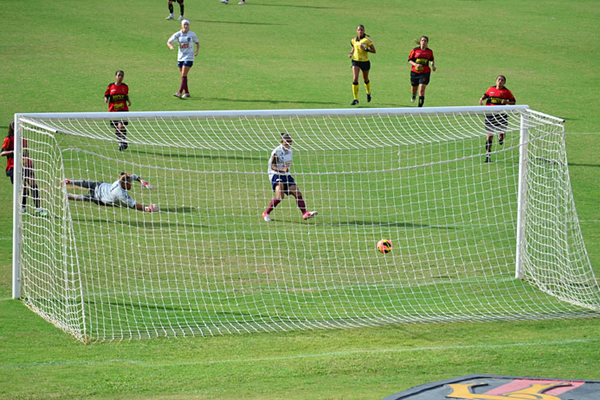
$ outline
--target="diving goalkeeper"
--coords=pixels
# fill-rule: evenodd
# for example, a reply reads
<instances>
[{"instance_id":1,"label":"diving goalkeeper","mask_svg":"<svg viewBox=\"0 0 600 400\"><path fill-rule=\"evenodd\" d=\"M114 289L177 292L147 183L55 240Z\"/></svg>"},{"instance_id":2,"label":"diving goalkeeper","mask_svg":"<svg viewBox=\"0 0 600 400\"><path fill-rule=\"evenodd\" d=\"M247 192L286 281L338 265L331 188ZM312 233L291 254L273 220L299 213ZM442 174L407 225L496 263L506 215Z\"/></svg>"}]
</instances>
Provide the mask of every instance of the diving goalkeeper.
<instances>
[{"instance_id":1,"label":"diving goalkeeper","mask_svg":"<svg viewBox=\"0 0 600 400\"><path fill-rule=\"evenodd\" d=\"M68 193L68 199L78 201L88 201L93 202L99 205L112 206L126 206L140 211L155 212L159 212L159 206L152 204L146 207L137 202L129 196L128 191L131 190L133 180L137 180L142 184L142 188L153 189L152 185L142 179L137 175L125 172L121 172L118 180L113 183L65 179L62 183L88 189L90 194L77 194Z\"/></svg>"}]
</instances>

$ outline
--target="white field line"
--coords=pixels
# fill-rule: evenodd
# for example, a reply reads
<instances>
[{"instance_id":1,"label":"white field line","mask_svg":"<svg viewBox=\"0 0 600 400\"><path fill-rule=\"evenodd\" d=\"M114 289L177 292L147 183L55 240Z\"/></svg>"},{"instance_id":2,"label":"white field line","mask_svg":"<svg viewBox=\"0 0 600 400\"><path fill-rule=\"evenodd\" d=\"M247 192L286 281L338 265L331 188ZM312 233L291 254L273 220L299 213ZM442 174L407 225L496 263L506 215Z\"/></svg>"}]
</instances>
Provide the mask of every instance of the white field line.
<instances>
[{"instance_id":1,"label":"white field line","mask_svg":"<svg viewBox=\"0 0 600 400\"><path fill-rule=\"evenodd\" d=\"M222 360L197 361L175 362L150 362L128 359L117 359L94 361L63 361L35 363L13 364L1 364L0 369L23 368L34 368L60 366L75 366L79 365L83 366L103 364L129 364L152 368L173 367L201 365L229 364L234 363L249 363L283 361L300 359L317 358L327 358L344 357L349 355L366 354L404 353L413 352L436 351L450 351L470 349L485 349L531 347L564 345L600 342L600 338L595 339L578 339L559 341L553 341L526 343L494 344L467 345L457 346L439 346L408 348L365 349L309 354L301 354L288 356L274 357L244 358L238 358Z\"/></svg>"}]
</instances>

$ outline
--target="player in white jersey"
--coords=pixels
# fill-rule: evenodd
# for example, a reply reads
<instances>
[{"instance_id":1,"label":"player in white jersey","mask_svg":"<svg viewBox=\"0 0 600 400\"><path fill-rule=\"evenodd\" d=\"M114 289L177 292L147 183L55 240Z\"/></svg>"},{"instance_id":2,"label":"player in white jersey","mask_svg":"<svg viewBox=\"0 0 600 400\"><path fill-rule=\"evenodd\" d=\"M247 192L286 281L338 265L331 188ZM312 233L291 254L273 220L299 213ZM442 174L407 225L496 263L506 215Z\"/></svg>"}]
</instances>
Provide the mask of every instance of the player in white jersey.
<instances>
[{"instance_id":1,"label":"player in white jersey","mask_svg":"<svg viewBox=\"0 0 600 400\"><path fill-rule=\"evenodd\" d=\"M265 221L271 222L270 213L284 198L286 194L294 196L298 206L301 211L303 219L306 220L313 217L318 213L315 211L307 211L306 206L301 193L298 188L290 172L290 169L293 157L293 150L291 147L293 143L291 136L287 133L281 133L281 143L272 153L268 165L268 172L272 188L275 193L275 196L262 216Z\"/></svg>"},{"instance_id":2,"label":"player in white jersey","mask_svg":"<svg viewBox=\"0 0 600 400\"><path fill-rule=\"evenodd\" d=\"M168 47L172 50L174 50L173 43L178 42L178 66L181 77L181 84L178 92L174 94L175 97L182 98L190 97L187 81L188 72L193 65L195 58L199 52L199 40L196 34L190 30L190 21L184 19L182 22L182 29L172 35L167 42Z\"/></svg>"},{"instance_id":3,"label":"player in white jersey","mask_svg":"<svg viewBox=\"0 0 600 400\"><path fill-rule=\"evenodd\" d=\"M125 172L121 172L118 180L113 183L65 179L62 183L88 189L90 193L86 195L82 194L77 195L70 193L67 194L69 200L90 201L99 205L112 206L124 206L141 211L154 212L159 212L159 207L153 204L146 207L132 199L127 192L131 189L132 180L136 180L140 182L143 188L153 189L152 185L142 179L137 175Z\"/></svg>"}]
</instances>

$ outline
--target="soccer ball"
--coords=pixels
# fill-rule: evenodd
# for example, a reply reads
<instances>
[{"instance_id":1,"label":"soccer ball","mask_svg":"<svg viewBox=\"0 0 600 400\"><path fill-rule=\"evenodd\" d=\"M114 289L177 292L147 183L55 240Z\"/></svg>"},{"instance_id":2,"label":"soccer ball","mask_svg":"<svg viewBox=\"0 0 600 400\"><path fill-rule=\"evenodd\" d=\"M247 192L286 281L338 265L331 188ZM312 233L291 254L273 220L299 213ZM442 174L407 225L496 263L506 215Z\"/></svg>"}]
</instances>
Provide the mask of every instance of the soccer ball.
<instances>
[{"instance_id":1,"label":"soccer ball","mask_svg":"<svg viewBox=\"0 0 600 400\"><path fill-rule=\"evenodd\" d=\"M377 243L377 250L385 254L385 253L389 253L392 249L392 242L388 239L382 239L378 242Z\"/></svg>"}]
</instances>

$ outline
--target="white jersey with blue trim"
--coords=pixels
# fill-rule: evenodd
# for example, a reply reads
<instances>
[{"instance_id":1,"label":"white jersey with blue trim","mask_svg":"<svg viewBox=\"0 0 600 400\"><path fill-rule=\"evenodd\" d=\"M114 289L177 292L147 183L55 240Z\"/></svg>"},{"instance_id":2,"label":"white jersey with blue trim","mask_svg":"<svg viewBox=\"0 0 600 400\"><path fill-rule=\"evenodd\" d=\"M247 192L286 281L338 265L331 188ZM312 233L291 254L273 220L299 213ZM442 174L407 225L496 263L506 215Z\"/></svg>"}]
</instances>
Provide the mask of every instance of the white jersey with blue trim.
<instances>
[{"instance_id":1,"label":"white jersey with blue trim","mask_svg":"<svg viewBox=\"0 0 600 400\"><path fill-rule=\"evenodd\" d=\"M275 174L285 174L281 172L275 171L271 168L275 156L276 160L275 166L281 170L288 168L287 175L291 172L289 169L291 165L293 156L293 149L291 148L287 149L282 146L284 145L280 145L274 149L269 160L268 169L269 175L269 179L272 179Z\"/></svg>"},{"instance_id":2,"label":"white jersey with blue trim","mask_svg":"<svg viewBox=\"0 0 600 400\"><path fill-rule=\"evenodd\" d=\"M120 180L118 180L111 184L106 182L102 183L96 187L95 192L95 197L99 200L105 204L109 205L113 205L118 202L126 205L131 208L135 208L136 201L128 195L127 191L122 188Z\"/></svg>"},{"instance_id":3,"label":"white jersey with blue trim","mask_svg":"<svg viewBox=\"0 0 600 400\"><path fill-rule=\"evenodd\" d=\"M190 31L183 33L183 31L178 31L170 37L168 42L171 43L178 42L178 61L194 61L195 57L194 56L195 51L194 48L194 43L199 43L199 40L197 36L194 32Z\"/></svg>"}]
</instances>

